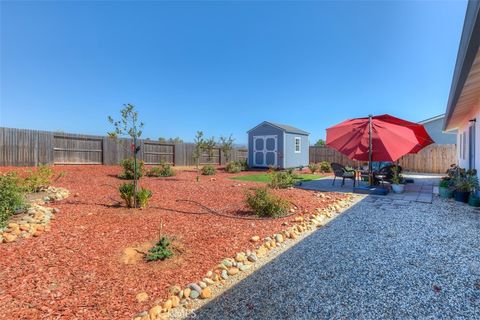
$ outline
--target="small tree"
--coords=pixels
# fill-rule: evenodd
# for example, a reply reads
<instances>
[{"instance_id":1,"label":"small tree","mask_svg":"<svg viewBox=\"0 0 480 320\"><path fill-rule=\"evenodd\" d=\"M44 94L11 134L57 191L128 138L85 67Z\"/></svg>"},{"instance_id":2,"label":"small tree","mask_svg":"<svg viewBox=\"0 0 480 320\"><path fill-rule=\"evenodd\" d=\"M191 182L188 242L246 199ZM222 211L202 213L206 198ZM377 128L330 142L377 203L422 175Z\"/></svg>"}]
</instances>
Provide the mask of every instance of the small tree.
<instances>
[{"instance_id":1,"label":"small tree","mask_svg":"<svg viewBox=\"0 0 480 320\"><path fill-rule=\"evenodd\" d=\"M315 146L319 146L322 147L326 145L325 141L323 139L319 139L315 144Z\"/></svg>"},{"instance_id":2,"label":"small tree","mask_svg":"<svg viewBox=\"0 0 480 320\"><path fill-rule=\"evenodd\" d=\"M135 107L131 104L124 104L124 108L120 110L121 115L121 119L117 121L110 116L108 117L108 121L114 126L115 130L115 136L130 136L133 140L132 150L134 162L134 172L137 172L137 154L140 148L137 144L137 139L140 138L144 124L138 120L138 114L135 110ZM134 206L137 207L137 195L138 187L137 182L138 178L136 174L134 174ZM109 136L113 137L113 133L109 133Z\"/></svg>"},{"instance_id":3,"label":"small tree","mask_svg":"<svg viewBox=\"0 0 480 320\"><path fill-rule=\"evenodd\" d=\"M194 139L194 143L195 145L192 156L195 162L197 171L199 168L199 161L204 151L205 147L205 142L204 135L202 131L197 131L197 132Z\"/></svg>"},{"instance_id":4,"label":"small tree","mask_svg":"<svg viewBox=\"0 0 480 320\"><path fill-rule=\"evenodd\" d=\"M204 143L204 149L203 151L207 153L209 161L213 158L214 153L214 149L216 146L215 138L213 137L206 139Z\"/></svg>"},{"instance_id":5,"label":"small tree","mask_svg":"<svg viewBox=\"0 0 480 320\"><path fill-rule=\"evenodd\" d=\"M230 162L230 153L233 149L233 144L234 140L232 137L232 135L231 134L228 138L221 136L220 139L219 143L220 145L220 149L225 159L226 163Z\"/></svg>"}]
</instances>

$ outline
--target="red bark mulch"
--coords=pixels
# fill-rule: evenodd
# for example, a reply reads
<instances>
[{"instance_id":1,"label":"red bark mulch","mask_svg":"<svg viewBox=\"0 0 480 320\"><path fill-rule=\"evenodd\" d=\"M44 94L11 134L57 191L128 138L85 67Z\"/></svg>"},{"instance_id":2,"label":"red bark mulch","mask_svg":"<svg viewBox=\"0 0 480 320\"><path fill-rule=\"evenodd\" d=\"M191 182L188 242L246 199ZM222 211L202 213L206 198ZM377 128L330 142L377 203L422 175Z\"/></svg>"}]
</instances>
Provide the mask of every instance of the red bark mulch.
<instances>
[{"instance_id":1,"label":"red bark mulch","mask_svg":"<svg viewBox=\"0 0 480 320\"><path fill-rule=\"evenodd\" d=\"M72 194L65 200L51 205L61 210L51 224L51 231L37 238L23 239L14 243L0 244L0 319L129 319L136 313L152 306L156 298L167 298L167 291L170 286L176 284L183 286L193 281L198 281L223 258L255 246L248 240L254 235L264 237L285 229L282 222L291 221L292 217L270 220L258 220L242 219L248 211L243 203L245 189L262 184L231 180L232 174L221 173L208 177L202 175L199 182L195 182L196 172L183 171L171 178L142 178L141 185L152 190L154 194L150 208L143 210L129 210L117 205L121 200L116 189L123 181L115 177L120 171L119 166L56 166L54 170L68 173L53 185L68 188ZM132 265L123 264L121 257L124 249L157 239L160 222L163 221L163 233L176 237L185 249L183 253L169 260L149 263L142 262ZM310 212L328 205L344 195L330 194L333 198L327 201L315 196L313 192L295 189L275 192ZM219 212L234 216L228 217L214 215L191 203L175 201L182 199L196 201ZM150 300L141 304L136 301L136 294L144 291L149 294ZM0 168L3 172L14 168Z\"/></svg>"}]
</instances>

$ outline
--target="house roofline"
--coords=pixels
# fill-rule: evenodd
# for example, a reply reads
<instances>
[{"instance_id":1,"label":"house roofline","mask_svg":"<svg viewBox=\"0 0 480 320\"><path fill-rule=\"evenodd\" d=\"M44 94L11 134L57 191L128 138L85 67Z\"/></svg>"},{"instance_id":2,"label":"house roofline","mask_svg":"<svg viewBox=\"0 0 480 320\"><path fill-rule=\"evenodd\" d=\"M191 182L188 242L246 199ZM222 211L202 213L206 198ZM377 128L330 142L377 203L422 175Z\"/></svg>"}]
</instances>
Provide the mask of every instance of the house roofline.
<instances>
[{"instance_id":1,"label":"house roofline","mask_svg":"<svg viewBox=\"0 0 480 320\"><path fill-rule=\"evenodd\" d=\"M434 121L441 119L446 116L444 115L446 114L442 114L429 118L426 119L418 122L418 124L424 124Z\"/></svg>"},{"instance_id":2,"label":"house roofline","mask_svg":"<svg viewBox=\"0 0 480 320\"><path fill-rule=\"evenodd\" d=\"M470 0L468 3L459 47L449 96L443 126L443 130L447 130L448 125L451 119L462 90L474 61L480 45L480 19L479 15L480 9L480 0Z\"/></svg>"}]
</instances>

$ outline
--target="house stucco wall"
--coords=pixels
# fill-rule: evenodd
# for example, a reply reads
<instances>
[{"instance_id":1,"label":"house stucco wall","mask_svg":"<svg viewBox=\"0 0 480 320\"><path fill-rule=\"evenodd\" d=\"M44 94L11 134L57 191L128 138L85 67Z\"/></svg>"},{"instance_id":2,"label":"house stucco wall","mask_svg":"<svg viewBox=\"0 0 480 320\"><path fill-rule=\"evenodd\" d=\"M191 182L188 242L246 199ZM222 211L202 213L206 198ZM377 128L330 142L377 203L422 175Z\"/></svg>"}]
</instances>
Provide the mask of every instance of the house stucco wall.
<instances>
[{"instance_id":1,"label":"house stucco wall","mask_svg":"<svg viewBox=\"0 0 480 320\"><path fill-rule=\"evenodd\" d=\"M463 168L472 169L469 165L469 142L470 144L469 130L470 126L475 126L475 161L474 168L478 170L480 167L480 102L473 110L464 120L459 128L458 128L456 137L457 149L457 153L458 165ZM471 122L472 119L477 119L477 122Z\"/></svg>"},{"instance_id":2,"label":"house stucco wall","mask_svg":"<svg viewBox=\"0 0 480 320\"><path fill-rule=\"evenodd\" d=\"M456 134L454 132L452 133L447 133L443 132L443 122L444 118L441 118L434 120L423 124L423 125L432 139L438 144L455 144L457 140Z\"/></svg>"}]
</instances>

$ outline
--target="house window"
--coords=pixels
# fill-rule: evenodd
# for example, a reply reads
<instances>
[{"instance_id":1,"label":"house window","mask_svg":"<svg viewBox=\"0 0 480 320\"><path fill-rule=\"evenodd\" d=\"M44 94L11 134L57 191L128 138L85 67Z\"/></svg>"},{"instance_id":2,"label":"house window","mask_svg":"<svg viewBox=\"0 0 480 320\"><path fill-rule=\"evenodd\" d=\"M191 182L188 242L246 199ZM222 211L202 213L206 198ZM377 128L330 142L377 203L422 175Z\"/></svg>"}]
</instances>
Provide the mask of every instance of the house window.
<instances>
[{"instance_id":1,"label":"house window","mask_svg":"<svg viewBox=\"0 0 480 320\"><path fill-rule=\"evenodd\" d=\"M300 153L301 151L301 138L299 137L295 137L295 153Z\"/></svg>"}]
</instances>

